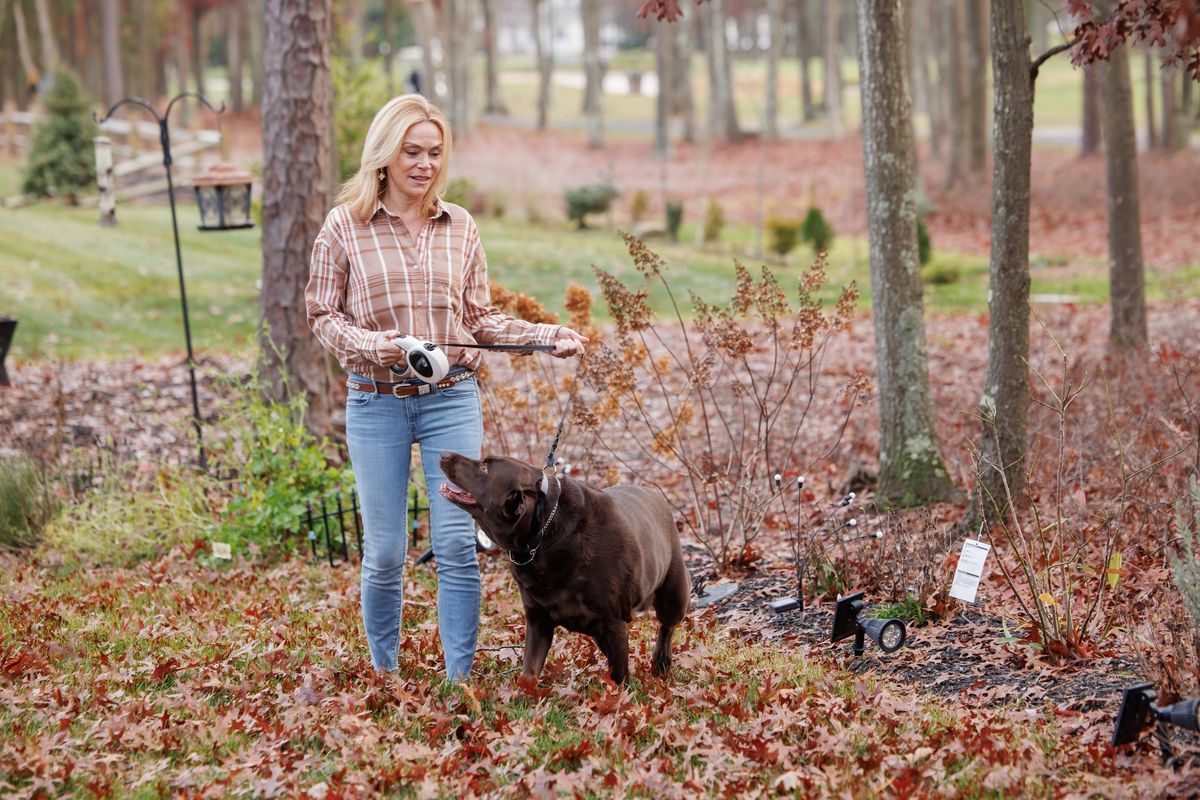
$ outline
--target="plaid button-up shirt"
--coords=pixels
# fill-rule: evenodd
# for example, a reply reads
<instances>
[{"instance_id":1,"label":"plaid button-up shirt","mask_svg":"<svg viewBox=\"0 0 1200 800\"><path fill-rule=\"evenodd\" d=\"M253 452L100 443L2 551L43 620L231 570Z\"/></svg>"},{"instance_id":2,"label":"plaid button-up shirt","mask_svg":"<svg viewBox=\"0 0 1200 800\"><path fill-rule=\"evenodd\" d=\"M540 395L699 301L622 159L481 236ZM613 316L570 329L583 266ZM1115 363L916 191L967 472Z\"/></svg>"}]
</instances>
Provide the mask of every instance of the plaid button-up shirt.
<instances>
[{"instance_id":1,"label":"plaid button-up shirt","mask_svg":"<svg viewBox=\"0 0 1200 800\"><path fill-rule=\"evenodd\" d=\"M558 325L530 323L507 315L491 307L486 258L474 220L464 208L438 200L437 208L415 237L410 236L402 221L378 203L368 222L355 220L344 205L331 210L313 245L308 284L305 291L308 324L325 349L335 355L344 369L384 383L402 380L379 363L378 349L384 340L383 330L395 330L437 343L551 344L557 332ZM480 351L446 346L445 351L451 364L475 368L481 359Z\"/></svg>"}]
</instances>

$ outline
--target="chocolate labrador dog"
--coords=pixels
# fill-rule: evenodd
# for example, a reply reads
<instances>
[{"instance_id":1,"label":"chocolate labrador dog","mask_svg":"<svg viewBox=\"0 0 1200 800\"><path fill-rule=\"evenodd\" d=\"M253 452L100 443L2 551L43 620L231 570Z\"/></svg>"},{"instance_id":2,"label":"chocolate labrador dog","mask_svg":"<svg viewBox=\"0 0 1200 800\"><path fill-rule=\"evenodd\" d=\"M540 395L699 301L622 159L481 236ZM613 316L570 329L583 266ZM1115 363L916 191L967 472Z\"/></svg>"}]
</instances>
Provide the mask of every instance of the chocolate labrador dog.
<instances>
[{"instance_id":1,"label":"chocolate labrador dog","mask_svg":"<svg viewBox=\"0 0 1200 800\"><path fill-rule=\"evenodd\" d=\"M458 454L443 453L439 462L448 482L439 489L442 496L469 512L485 533L508 554L524 607L527 625L522 674L536 679L544 667L556 626L591 636L608 659L612 681L622 684L628 676L628 628L634 613L653 608L660 622L651 671L660 675L670 668L672 634L689 609L690 583L671 509L662 497L646 487L616 486L600 491L566 477L545 479L540 468L511 458L489 457L477 461Z\"/></svg>"}]
</instances>

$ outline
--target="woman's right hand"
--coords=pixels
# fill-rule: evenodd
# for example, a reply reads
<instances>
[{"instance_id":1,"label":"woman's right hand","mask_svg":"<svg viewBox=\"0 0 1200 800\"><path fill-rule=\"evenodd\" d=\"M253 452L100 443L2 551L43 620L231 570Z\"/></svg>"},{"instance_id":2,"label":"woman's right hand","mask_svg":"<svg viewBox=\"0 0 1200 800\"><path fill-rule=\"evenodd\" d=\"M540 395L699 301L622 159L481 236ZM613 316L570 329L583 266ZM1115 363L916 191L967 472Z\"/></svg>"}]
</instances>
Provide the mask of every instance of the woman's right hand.
<instances>
[{"instance_id":1,"label":"woman's right hand","mask_svg":"<svg viewBox=\"0 0 1200 800\"><path fill-rule=\"evenodd\" d=\"M381 366L386 367L406 363L406 355L404 350L395 344L394 340L402 336L401 332L394 330L387 330L382 332L384 341L377 347L377 356Z\"/></svg>"}]
</instances>

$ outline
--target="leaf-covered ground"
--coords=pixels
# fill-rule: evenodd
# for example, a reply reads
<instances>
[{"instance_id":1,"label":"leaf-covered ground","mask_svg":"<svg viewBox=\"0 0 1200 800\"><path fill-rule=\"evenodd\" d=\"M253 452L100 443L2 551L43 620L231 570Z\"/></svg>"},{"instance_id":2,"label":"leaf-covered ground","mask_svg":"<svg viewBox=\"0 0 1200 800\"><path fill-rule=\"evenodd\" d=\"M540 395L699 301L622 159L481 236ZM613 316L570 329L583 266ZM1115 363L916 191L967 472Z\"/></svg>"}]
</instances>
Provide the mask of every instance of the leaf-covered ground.
<instances>
[{"instance_id":1,"label":"leaf-covered ground","mask_svg":"<svg viewBox=\"0 0 1200 800\"><path fill-rule=\"evenodd\" d=\"M523 687L517 678L522 621L511 582L499 560L485 560L482 640L476 675L465 687L442 682L430 574L424 567L410 570L400 674L387 678L372 673L361 641L356 570L291 560L275 566L212 566L200 548L179 547L158 560L132 568L67 571L48 561L34 565L6 559L0 585L0 791L5 797L342 796L768 796L780 792L808 796L1144 796L1177 781L1144 751L1115 755L1109 750L1107 721L1039 701L1028 707L975 707L924 695L907 684L846 670L816 647L766 642L753 630L726 627L711 610L692 615L678 638L675 670L666 681L648 676L649 622L635 626L632 684L620 691L605 680L602 659L584 637L560 636L540 684Z\"/></svg>"},{"instance_id":2,"label":"leaf-covered ground","mask_svg":"<svg viewBox=\"0 0 1200 800\"><path fill-rule=\"evenodd\" d=\"M311 564L306 560L213 562L206 544L186 543L130 567L59 546L30 557L5 557L0 572L0 793L7 797L72 796L585 796L1115 796L1188 795L1198 778L1194 766L1177 775L1160 767L1149 735L1133 750L1116 753L1108 746L1120 688L1144 677L1143 660L1159 657L1170 586L1157 536L1178 497L1167 493L1145 497L1128 524L1148 540L1132 546L1109 636L1081 664L1051 665L1019 639L1011 594L996 574L984 582L982 609L947 608L934 624L911 631L911 646L890 660L870 649L861 661L828 644L828 600L802 615L771 615L764 603L790 591L789 543L784 525L763 534L758 570L737 577L742 589L723 603L693 613L677 637L675 669L665 681L647 674L653 623L642 620L633 633L633 683L621 691L606 681L604 660L584 637L560 634L538 686L518 682L523 623L513 584L501 560L483 557L485 593L477 674L462 688L444 684L434 616L433 574L428 567L410 567L400 675L382 678L370 671L359 618L356 567ZM78 446L82 463L94 438L116 437L129 458L147 465L189 459L186 372L179 363L165 362L79 365L22 364L0 396L0 433L15 447ZM939 429L952 470L962 480L973 424L964 414L980 391L986 326L978 317L955 315L930 320L930 360ZM1075 372L1117 370L1103 358L1106 309L1064 307L1041 313L1047 328L1068 348ZM1130 429L1153 453L1179 443L1157 439L1163 419L1175 426L1178 406L1160 383L1121 384L1114 376L1112 390L1137 416ZM1155 365L1195 361L1200 305L1193 302L1150 309ZM857 468L873 469L874 407L868 404L853 419L843 448L814 482L836 488ZM872 364L870 324L864 319L828 355L838 372ZM1101 502L1107 485L1101 470L1079 467L1078 496ZM1032 364L1050 375L1059 359L1041 328L1034 337ZM237 361L217 360L201 369L206 409L217 389L209 376L241 370ZM946 506L918 533L942 536L956 510ZM947 583L954 569L946 550L929 567L936 581ZM875 551L876 570L898 564L896 552ZM688 547L694 574L704 574L704 556ZM1045 436L1046 421L1035 409L1033 437ZM490 380L505 381L504 361L496 360ZM1182 391L1197 397L1194 375Z\"/></svg>"}]
</instances>

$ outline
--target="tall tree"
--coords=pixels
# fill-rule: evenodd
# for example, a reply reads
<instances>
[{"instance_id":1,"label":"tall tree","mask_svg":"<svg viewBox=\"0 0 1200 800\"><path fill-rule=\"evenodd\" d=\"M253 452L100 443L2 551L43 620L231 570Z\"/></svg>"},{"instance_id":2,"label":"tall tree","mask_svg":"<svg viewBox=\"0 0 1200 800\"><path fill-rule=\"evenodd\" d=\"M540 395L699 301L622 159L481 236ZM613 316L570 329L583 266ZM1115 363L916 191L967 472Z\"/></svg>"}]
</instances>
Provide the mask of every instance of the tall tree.
<instances>
[{"instance_id":1,"label":"tall tree","mask_svg":"<svg viewBox=\"0 0 1200 800\"><path fill-rule=\"evenodd\" d=\"M1178 114L1179 103L1178 98L1179 72L1172 66L1164 66L1160 72L1162 119L1161 125L1162 135L1162 149L1169 153L1177 152L1185 144L1180 135L1180 122Z\"/></svg>"},{"instance_id":2,"label":"tall tree","mask_svg":"<svg viewBox=\"0 0 1200 800\"><path fill-rule=\"evenodd\" d=\"M101 38L103 55L105 86L105 101L108 106L125 97L124 80L121 59L121 48L119 24L119 0L101 0L100 7L102 25Z\"/></svg>"},{"instance_id":3,"label":"tall tree","mask_svg":"<svg viewBox=\"0 0 1200 800\"><path fill-rule=\"evenodd\" d=\"M407 0L409 15L412 22L415 36L421 47L422 68L421 73L421 93L439 106L443 105L441 100L436 72L437 66L433 55L435 46L439 46L435 13L431 0ZM445 57L445 48L441 47L443 58Z\"/></svg>"},{"instance_id":4,"label":"tall tree","mask_svg":"<svg viewBox=\"0 0 1200 800\"><path fill-rule=\"evenodd\" d=\"M261 317L265 324L262 346L265 385L274 398L283 398L287 392L303 391L308 401L307 423L315 431L323 433L332 430L332 378L327 358L308 328L304 294L312 245L325 217L334 185L330 53L331 29L330 0L267 0L265 62L266 82L263 107L263 204ZM286 371L290 387L282 379Z\"/></svg>"},{"instance_id":5,"label":"tall tree","mask_svg":"<svg viewBox=\"0 0 1200 800\"><path fill-rule=\"evenodd\" d=\"M655 153L660 158L667 158L669 146L669 121L671 109L671 94L673 83L673 29L667 24L661 23L657 25L655 36L655 59L658 90L656 97L655 140Z\"/></svg>"},{"instance_id":6,"label":"tall tree","mask_svg":"<svg viewBox=\"0 0 1200 800\"><path fill-rule=\"evenodd\" d=\"M602 100L603 93L602 84L603 77L600 56L601 0L581 0L580 7L584 41L583 62L586 82L583 103L583 110L586 119L589 143L590 147L601 147L604 143Z\"/></svg>"},{"instance_id":7,"label":"tall tree","mask_svg":"<svg viewBox=\"0 0 1200 800\"><path fill-rule=\"evenodd\" d=\"M60 66L61 60L52 18L47 0L34 0L34 4L37 20L40 39L42 62L43 69L46 74L51 74Z\"/></svg>"},{"instance_id":8,"label":"tall tree","mask_svg":"<svg viewBox=\"0 0 1200 800\"><path fill-rule=\"evenodd\" d=\"M189 33L188 49L195 90L201 94L206 94L206 86L205 69L207 62L207 46L204 34L204 19L207 8L203 0L186 0L186 13L188 17L188 25L187 29Z\"/></svg>"},{"instance_id":9,"label":"tall tree","mask_svg":"<svg viewBox=\"0 0 1200 800\"><path fill-rule=\"evenodd\" d=\"M691 143L695 141L695 107L692 86L692 58L693 26L686 20L674 26L673 51L672 57L671 112L683 117L683 138L685 142Z\"/></svg>"},{"instance_id":10,"label":"tall tree","mask_svg":"<svg viewBox=\"0 0 1200 800\"><path fill-rule=\"evenodd\" d=\"M261 109L265 92L265 64L264 60L265 46L265 0L250 0L250 9L248 13L248 21L250 28L250 54L252 87L251 104Z\"/></svg>"},{"instance_id":11,"label":"tall tree","mask_svg":"<svg viewBox=\"0 0 1200 800\"><path fill-rule=\"evenodd\" d=\"M988 59L987 50L988 0L967 0L965 20L966 41L965 56L965 67L968 81L967 122L969 168L972 173L982 172L986 165L988 135L987 130Z\"/></svg>"},{"instance_id":12,"label":"tall tree","mask_svg":"<svg viewBox=\"0 0 1200 800\"><path fill-rule=\"evenodd\" d=\"M470 65L474 50L472 0L442 0L441 7L442 18L444 71L447 79L448 96L444 105L451 126L457 136L466 136L470 129Z\"/></svg>"},{"instance_id":13,"label":"tall tree","mask_svg":"<svg viewBox=\"0 0 1200 800\"><path fill-rule=\"evenodd\" d=\"M21 2L13 2L15 33L18 54L25 76L26 94L31 96L37 91L41 78L41 73L32 56L28 41L27 26Z\"/></svg>"},{"instance_id":14,"label":"tall tree","mask_svg":"<svg viewBox=\"0 0 1200 800\"><path fill-rule=\"evenodd\" d=\"M770 37L767 64L767 73L763 136L770 141L778 137L778 102L779 96L778 83L779 63L782 52L784 38L783 15L783 0L766 0L767 25Z\"/></svg>"},{"instance_id":15,"label":"tall tree","mask_svg":"<svg viewBox=\"0 0 1200 800\"><path fill-rule=\"evenodd\" d=\"M871 279L879 393L880 433L879 495L890 502L911 505L948 499L955 493L937 444L931 403L922 302L922 286L917 242L916 167L907 71L902 0L857 0L857 21Z\"/></svg>"},{"instance_id":16,"label":"tall tree","mask_svg":"<svg viewBox=\"0 0 1200 800\"><path fill-rule=\"evenodd\" d=\"M395 22L396 0L382 0L382 39L383 45L382 49L386 91L389 96L395 96Z\"/></svg>"},{"instance_id":17,"label":"tall tree","mask_svg":"<svg viewBox=\"0 0 1200 800\"><path fill-rule=\"evenodd\" d=\"M245 107L243 80L244 74L244 47L245 39L243 35L245 10L243 4L235 2L225 7L226 35L226 61L230 87L230 104L233 112L241 112Z\"/></svg>"},{"instance_id":18,"label":"tall tree","mask_svg":"<svg viewBox=\"0 0 1200 800\"><path fill-rule=\"evenodd\" d=\"M1015 496L1025 484L1023 467L1028 419L1029 291L1029 229L1033 101L1032 66L1022 0L992 0L991 37L994 94L994 150L991 204L992 212L989 297L988 356L981 408L985 421L981 444L982 466L981 489L1003 508L1005 501L1004 479ZM992 503L984 497L985 509Z\"/></svg>"},{"instance_id":19,"label":"tall tree","mask_svg":"<svg viewBox=\"0 0 1200 800\"><path fill-rule=\"evenodd\" d=\"M963 182L966 168L968 134L966 84L963 11L959 0L944 0L943 7L944 43L946 55L945 62L945 84L947 95L947 128L948 160L944 187L949 188Z\"/></svg>"},{"instance_id":20,"label":"tall tree","mask_svg":"<svg viewBox=\"0 0 1200 800\"><path fill-rule=\"evenodd\" d=\"M813 27L811 9L811 3L806 0L801 0L798 6L796 16L797 23L796 36L800 78L802 120L807 123L815 118L816 112L812 89L812 80L810 72L810 63L814 49L813 42Z\"/></svg>"},{"instance_id":21,"label":"tall tree","mask_svg":"<svg viewBox=\"0 0 1200 800\"><path fill-rule=\"evenodd\" d=\"M709 0L701 6L704 25L708 59L710 96L709 103L709 137L720 137L729 142L737 141L742 136L738 121L732 85L732 74L726 30L727 13L725 0Z\"/></svg>"},{"instance_id":22,"label":"tall tree","mask_svg":"<svg viewBox=\"0 0 1200 800\"><path fill-rule=\"evenodd\" d=\"M1110 52L1107 63L1086 67L1092 70L1100 69L1103 86L1102 119L1106 158L1109 262L1111 303L1110 342L1119 347L1140 347L1147 343L1147 325L1144 292L1144 269L1141 238L1136 133L1133 112L1128 45L1120 45ZM1111 13L1113 7L1110 2L1105 13Z\"/></svg>"},{"instance_id":23,"label":"tall tree","mask_svg":"<svg viewBox=\"0 0 1200 800\"><path fill-rule=\"evenodd\" d=\"M508 111L501 96L498 72L498 57L496 39L497 30L496 25L495 0L481 0L481 4L484 21L484 37L486 92L485 112L490 114L507 115Z\"/></svg>"},{"instance_id":24,"label":"tall tree","mask_svg":"<svg viewBox=\"0 0 1200 800\"><path fill-rule=\"evenodd\" d=\"M920 89L913 94L920 96L923 101L923 108L929 123L930 149L934 157L940 159L942 155L945 123L943 96L939 82L934 80L930 70L931 53L934 53L935 65L937 49L933 46L938 37L929 29L936 14L929 8L939 0L917 0L911 6L913 18L910 24L912 35L911 57L915 64L914 85Z\"/></svg>"},{"instance_id":25,"label":"tall tree","mask_svg":"<svg viewBox=\"0 0 1200 800\"><path fill-rule=\"evenodd\" d=\"M1092 155L1098 152L1102 139L1101 110L1101 81L1098 67L1084 67L1083 72L1081 155Z\"/></svg>"},{"instance_id":26,"label":"tall tree","mask_svg":"<svg viewBox=\"0 0 1200 800\"><path fill-rule=\"evenodd\" d=\"M840 19L840 0L827 0L822 6L824 15L823 42L824 81L822 92L825 110L830 126L830 133L835 138L841 136L842 116L842 89L840 71L839 27Z\"/></svg>"},{"instance_id":27,"label":"tall tree","mask_svg":"<svg viewBox=\"0 0 1200 800\"><path fill-rule=\"evenodd\" d=\"M539 81L537 111L537 126L540 131L547 128L552 86L553 62L553 27L548 17L550 13L546 0L531 0L532 24Z\"/></svg>"}]
</instances>

